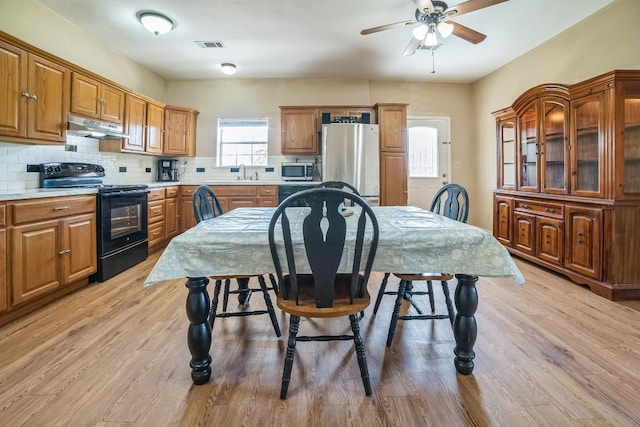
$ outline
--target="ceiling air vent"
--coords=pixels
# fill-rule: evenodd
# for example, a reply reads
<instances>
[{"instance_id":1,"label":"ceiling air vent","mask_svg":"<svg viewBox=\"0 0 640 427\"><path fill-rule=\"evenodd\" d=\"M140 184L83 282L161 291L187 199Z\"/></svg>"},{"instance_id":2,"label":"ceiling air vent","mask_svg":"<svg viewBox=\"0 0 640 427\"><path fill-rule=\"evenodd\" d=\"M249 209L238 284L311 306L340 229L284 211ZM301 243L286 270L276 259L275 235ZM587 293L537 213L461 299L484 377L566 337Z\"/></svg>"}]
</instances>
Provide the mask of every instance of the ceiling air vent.
<instances>
[{"instance_id":1,"label":"ceiling air vent","mask_svg":"<svg viewBox=\"0 0 640 427\"><path fill-rule=\"evenodd\" d=\"M201 48L223 48L224 46L222 42L220 41L195 41L196 45L197 45Z\"/></svg>"}]
</instances>

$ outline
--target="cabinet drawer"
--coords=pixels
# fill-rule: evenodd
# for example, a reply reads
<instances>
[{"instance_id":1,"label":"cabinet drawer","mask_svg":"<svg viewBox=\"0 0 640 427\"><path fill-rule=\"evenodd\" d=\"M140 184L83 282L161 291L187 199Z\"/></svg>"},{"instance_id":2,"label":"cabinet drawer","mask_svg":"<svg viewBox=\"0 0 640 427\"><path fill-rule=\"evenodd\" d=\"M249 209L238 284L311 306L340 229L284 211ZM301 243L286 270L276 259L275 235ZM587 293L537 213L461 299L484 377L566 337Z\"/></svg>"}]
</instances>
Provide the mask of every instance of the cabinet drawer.
<instances>
[{"instance_id":1,"label":"cabinet drawer","mask_svg":"<svg viewBox=\"0 0 640 427\"><path fill-rule=\"evenodd\" d=\"M174 198L178 196L179 192L179 187L177 186L173 186L171 187L166 187L165 190L165 198Z\"/></svg>"},{"instance_id":2,"label":"cabinet drawer","mask_svg":"<svg viewBox=\"0 0 640 427\"><path fill-rule=\"evenodd\" d=\"M148 247L152 247L160 243L164 240L165 236L165 222L160 222L156 224L149 225L148 232Z\"/></svg>"},{"instance_id":3,"label":"cabinet drawer","mask_svg":"<svg viewBox=\"0 0 640 427\"><path fill-rule=\"evenodd\" d=\"M181 186L179 192L180 196L186 196L190 197L193 196L194 193L197 188L197 186Z\"/></svg>"},{"instance_id":4,"label":"cabinet drawer","mask_svg":"<svg viewBox=\"0 0 640 427\"><path fill-rule=\"evenodd\" d=\"M164 199L159 201L155 201L148 204L148 220L149 224L154 223L160 221L164 218Z\"/></svg>"},{"instance_id":5,"label":"cabinet drawer","mask_svg":"<svg viewBox=\"0 0 640 427\"><path fill-rule=\"evenodd\" d=\"M150 189L148 196L148 200L150 201L161 200L165 198L165 189L163 188L157 188L155 189Z\"/></svg>"},{"instance_id":6,"label":"cabinet drawer","mask_svg":"<svg viewBox=\"0 0 640 427\"><path fill-rule=\"evenodd\" d=\"M278 190L277 186L258 186L258 196L261 197L276 197L276 199L278 194Z\"/></svg>"},{"instance_id":7,"label":"cabinet drawer","mask_svg":"<svg viewBox=\"0 0 640 427\"><path fill-rule=\"evenodd\" d=\"M13 209L13 224L19 224L37 221L46 220L84 213L90 213L95 212L96 197L94 195L85 197L63 197L47 199L45 200L41 199L34 201L23 201L14 203L11 205Z\"/></svg>"},{"instance_id":8,"label":"cabinet drawer","mask_svg":"<svg viewBox=\"0 0 640 427\"><path fill-rule=\"evenodd\" d=\"M257 194L257 187L253 185L226 185L224 186L211 186L212 189L217 196L226 196L255 197Z\"/></svg>"},{"instance_id":9,"label":"cabinet drawer","mask_svg":"<svg viewBox=\"0 0 640 427\"><path fill-rule=\"evenodd\" d=\"M277 197L261 197L259 198L258 199L258 207L277 207L278 205L278 201Z\"/></svg>"},{"instance_id":10,"label":"cabinet drawer","mask_svg":"<svg viewBox=\"0 0 640 427\"><path fill-rule=\"evenodd\" d=\"M535 201L519 200L515 200L515 210L520 211L562 218L564 213L564 206L560 204L551 203Z\"/></svg>"},{"instance_id":11,"label":"cabinet drawer","mask_svg":"<svg viewBox=\"0 0 640 427\"><path fill-rule=\"evenodd\" d=\"M0 205L0 227L2 227L6 226L6 209L4 205Z\"/></svg>"}]
</instances>

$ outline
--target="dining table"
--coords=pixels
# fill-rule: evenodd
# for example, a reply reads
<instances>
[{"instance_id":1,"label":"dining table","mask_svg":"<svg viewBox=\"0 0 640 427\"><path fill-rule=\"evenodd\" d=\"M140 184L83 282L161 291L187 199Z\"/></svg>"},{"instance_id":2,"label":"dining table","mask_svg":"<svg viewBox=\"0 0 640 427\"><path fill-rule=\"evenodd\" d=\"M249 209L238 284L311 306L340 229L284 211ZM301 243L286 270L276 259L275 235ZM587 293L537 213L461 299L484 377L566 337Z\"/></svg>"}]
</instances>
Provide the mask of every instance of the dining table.
<instances>
[{"instance_id":1,"label":"dining table","mask_svg":"<svg viewBox=\"0 0 640 427\"><path fill-rule=\"evenodd\" d=\"M372 206L379 228L379 240L372 271L412 274L419 272L441 272L454 273L457 280L454 301L456 312L452 330L455 338L454 365L459 374L468 375L473 372L475 354L473 349L477 336L476 312L478 304L478 292L476 286L479 276L513 278L515 284L524 284L524 278L506 249L485 229L450 219L420 208L411 206ZM243 275L260 275L275 272L268 239L268 228L276 207L257 208L237 208L223 215L201 222L171 240L144 281L144 286L151 286L165 281L186 278L188 293L186 300L186 311L188 322L187 341L191 356L190 365L193 384L203 384L210 381L212 332L208 320L210 301L207 289L210 276ZM292 222L303 220L310 208L298 207L287 213ZM301 233L292 235L293 241L302 244L303 237ZM345 273L348 264L349 250L345 250L344 256ZM346 218L347 222L357 220L358 212ZM297 268L298 272L304 272L304 266ZM246 281L239 286L247 288ZM348 240L344 247L350 247ZM238 297L242 303L243 294Z\"/></svg>"}]
</instances>

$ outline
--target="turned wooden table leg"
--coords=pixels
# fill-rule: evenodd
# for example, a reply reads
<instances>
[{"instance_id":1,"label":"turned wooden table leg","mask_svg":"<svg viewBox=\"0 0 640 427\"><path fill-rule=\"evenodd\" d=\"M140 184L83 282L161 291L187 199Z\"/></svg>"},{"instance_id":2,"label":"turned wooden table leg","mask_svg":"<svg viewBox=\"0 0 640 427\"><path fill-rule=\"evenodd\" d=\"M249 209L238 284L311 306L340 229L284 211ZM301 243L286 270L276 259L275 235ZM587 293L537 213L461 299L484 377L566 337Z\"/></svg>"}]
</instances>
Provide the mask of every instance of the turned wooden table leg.
<instances>
[{"instance_id":1,"label":"turned wooden table leg","mask_svg":"<svg viewBox=\"0 0 640 427\"><path fill-rule=\"evenodd\" d=\"M454 336L456 341L454 363L457 371L463 375L467 375L471 374L474 368L473 360L475 356L473 349L477 335L477 328L475 314L478 304L478 298L476 284L478 277L470 275L456 274L458 280L458 284L455 291L454 300L457 311L454 322L453 327Z\"/></svg>"},{"instance_id":2,"label":"turned wooden table leg","mask_svg":"<svg viewBox=\"0 0 640 427\"><path fill-rule=\"evenodd\" d=\"M192 357L190 363L192 370L191 375L193 383L197 385L203 384L209 381L211 374L211 357L209 353L211 345L211 328L208 322L208 317L210 306L209 296L206 289L209 279L205 277L188 278L186 285L189 291L186 302L186 311L190 324L188 330L188 346Z\"/></svg>"}]
</instances>

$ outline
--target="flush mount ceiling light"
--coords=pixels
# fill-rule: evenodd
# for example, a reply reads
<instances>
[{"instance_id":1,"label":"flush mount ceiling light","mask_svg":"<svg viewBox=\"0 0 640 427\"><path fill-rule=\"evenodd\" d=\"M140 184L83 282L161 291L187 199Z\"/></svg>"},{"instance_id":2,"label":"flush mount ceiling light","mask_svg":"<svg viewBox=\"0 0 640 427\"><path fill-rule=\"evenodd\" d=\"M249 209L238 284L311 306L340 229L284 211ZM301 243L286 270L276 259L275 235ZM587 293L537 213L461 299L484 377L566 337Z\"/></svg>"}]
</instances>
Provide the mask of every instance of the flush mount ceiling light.
<instances>
[{"instance_id":1,"label":"flush mount ceiling light","mask_svg":"<svg viewBox=\"0 0 640 427\"><path fill-rule=\"evenodd\" d=\"M221 72L227 75L232 75L236 73L236 67L234 64L230 63L225 63L221 64Z\"/></svg>"},{"instance_id":2,"label":"flush mount ceiling light","mask_svg":"<svg viewBox=\"0 0 640 427\"><path fill-rule=\"evenodd\" d=\"M155 12L138 12L138 18L145 29L155 34L155 35L166 34L174 28L174 22L168 17L162 14Z\"/></svg>"}]
</instances>

